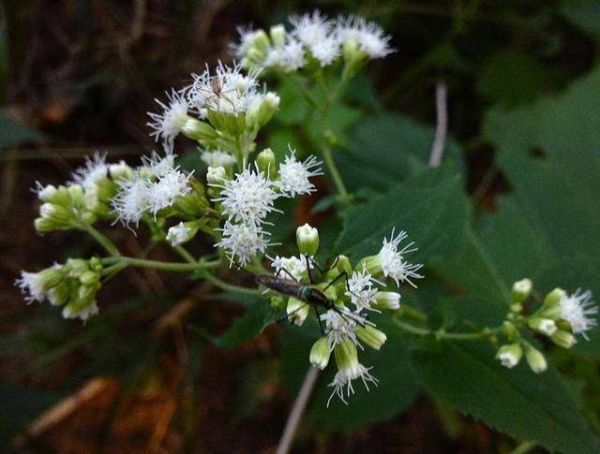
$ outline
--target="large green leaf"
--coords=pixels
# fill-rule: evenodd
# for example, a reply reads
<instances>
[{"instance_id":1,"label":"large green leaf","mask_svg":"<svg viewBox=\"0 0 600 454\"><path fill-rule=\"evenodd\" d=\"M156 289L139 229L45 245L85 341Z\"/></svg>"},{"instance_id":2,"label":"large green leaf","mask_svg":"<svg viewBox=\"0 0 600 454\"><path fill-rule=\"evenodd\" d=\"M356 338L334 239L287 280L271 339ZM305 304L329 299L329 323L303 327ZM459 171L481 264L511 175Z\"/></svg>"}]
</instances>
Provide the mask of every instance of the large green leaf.
<instances>
[{"instance_id":1,"label":"large green leaf","mask_svg":"<svg viewBox=\"0 0 600 454\"><path fill-rule=\"evenodd\" d=\"M600 96L600 69L596 69L584 78L576 82L563 94L542 100L527 107L513 111L493 111L487 117L484 126L485 136L499 149L499 162L514 188L514 193L500 203L500 214L488 218L481 237L487 253L508 284L525 276L533 278L540 291L548 291L557 286L573 291L578 287L590 288L596 295L600 294L600 275L596 272L600 253L600 236L597 231L600 224L600 206L597 201L600 190L600 108L596 101ZM590 344L582 343L577 349L600 353L600 336L596 335Z\"/></svg>"},{"instance_id":2,"label":"large green leaf","mask_svg":"<svg viewBox=\"0 0 600 454\"><path fill-rule=\"evenodd\" d=\"M489 345L457 345L450 343L437 344L437 350L417 353L415 363L426 388L436 396L454 405L460 410L484 421L489 425L518 438L537 442L549 449L554 449L569 453L596 453L600 451L600 445L594 435L589 432L569 389L563 382L555 370L551 369L540 375L533 374L524 363L511 370L502 367L494 358L494 353Z\"/></svg>"},{"instance_id":3,"label":"large green leaf","mask_svg":"<svg viewBox=\"0 0 600 454\"><path fill-rule=\"evenodd\" d=\"M452 255L461 250L464 237L464 231L468 216L468 204L463 192L460 176L447 170L438 169L427 171L417 176L406 180L381 196L373 198L366 203L350 208L343 212L344 227L338 242L340 252L359 258L378 253L384 237L389 237L393 229L407 231L410 239L420 250L412 257L416 260L424 258L431 262L437 257Z\"/></svg>"},{"instance_id":4,"label":"large green leaf","mask_svg":"<svg viewBox=\"0 0 600 454\"><path fill-rule=\"evenodd\" d=\"M428 160L434 138L434 129L428 126L423 125L405 116L387 113L380 115L372 115L363 119L351 133L347 153L340 152L335 155L346 184L353 190L366 187L372 187L378 189L384 189L412 175L426 171L428 167ZM448 139L446 149L446 161L457 167L460 167L461 155L459 147L454 140Z\"/></svg>"}]
</instances>

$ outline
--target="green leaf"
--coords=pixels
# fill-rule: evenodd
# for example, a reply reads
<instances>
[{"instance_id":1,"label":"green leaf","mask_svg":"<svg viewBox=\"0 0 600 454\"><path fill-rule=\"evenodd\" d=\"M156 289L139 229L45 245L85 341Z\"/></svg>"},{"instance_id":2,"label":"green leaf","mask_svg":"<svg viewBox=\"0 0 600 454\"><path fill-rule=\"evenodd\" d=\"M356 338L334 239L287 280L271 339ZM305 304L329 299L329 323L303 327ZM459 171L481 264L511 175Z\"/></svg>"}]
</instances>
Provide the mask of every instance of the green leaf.
<instances>
[{"instance_id":1,"label":"green leaf","mask_svg":"<svg viewBox=\"0 0 600 454\"><path fill-rule=\"evenodd\" d=\"M463 193L461 180L458 175L442 169L430 170L403 182L384 194L365 203L348 209L342 213L344 227L337 245L340 252L360 258L377 253L381 247L384 237L389 237L393 229L407 231L409 238L420 250L410 257L414 260L427 259L428 263L434 261L437 256L448 256L456 253L462 249L465 228L469 211L466 198Z\"/></svg>"},{"instance_id":2,"label":"green leaf","mask_svg":"<svg viewBox=\"0 0 600 454\"><path fill-rule=\"evenodd\" d=\"M600 295L600 275L596 272L600 255L600 248L598 195L600 191L600 108L596 101L600 96L600 68L575 83L562 94L544 99L529 106L513 111L494 110L487 116L484 126L485 136L499 149L499 162L514 189L514 193L500 202L500 215L487 217L482 236L488 255L508 284L524 277L531 277L539 292L546 292L558 286L572 293L577 287L590 288L596 295ZM576 349L581 351L600 353L600 335L594 333L591 343L580 342Z\"/></svg>"},{"instance_id":3,"label":"green leaf","mask_svg":"<svg viewBox=\"0 0 600 454\"><path fill-rule=\"evenodd\" d=\"M255 299L247 305L247 312L235 320L230 328L220 337L212 341L219 347L228 349L236 347L243 343L252 339L262 332L262 330L272 322L274 317L267 298Z\"/></svg>"},{"instance_id":4,"label":"green leaf","mask_svg":"<svg viewBox=\"0 0 600 454\"><path fill-rule=\"evenodd\" d=\"M502 51L489 59L483 66L478 85L478 89L486 98L495 103L507 107L511 107L530 102L534 100L542 94L555 90L562 79L550 69L545 67L532 57L526 54L512 51Z\"/></svg>"},{"instance_id":5,"label":"green leaf","mask_svg":"<svg viewBox=\"0 0 600 454\"><path fill-rule=\"evenodd\" d=\"M494 360L494 353L488 344L469 345L457 345L450 343L444 343L434 352L422 352L416 355L416 366L427 389L437 397L454 405L460 410L482 420L487 424L516 438L537 442L549 449L572 453L597 453L600 449L598 441L588 429L569 388L565 385L557 372L552 368L539 375L533 374L524 363L511 370L504 368Z\"/></svg>"},{"instance_id":6,"label":"green leaf","mask_svg":"<svg viewBox=\"0 0 600 454\"><path fill-rule=\"evenodd\" d=\"M30 142L34 142L40 140L41 136L38 132L24 125L17 120L4 110L0 112L0 149L4 149Z\"/></svg>"},{"instance_id":7,"label":"green leaf","mask_svg":"<svg viewBox=\"0 0 600 454\"><path fill-rule=\"evenodd\" d=\"M407 117L394 114L384 114L367 116L360 122L351 134L347 153L337 153L336 158L345 182L353 191L366 187L373 187L379 189L384 189L410 176L426 171L428 167L428 161L435 133L433 128L420 124ZM450 138L447 143L445 156L446 164L451 164L457 168L461 166L461 153L458 144Z\"/></svg>"}]
</instances>

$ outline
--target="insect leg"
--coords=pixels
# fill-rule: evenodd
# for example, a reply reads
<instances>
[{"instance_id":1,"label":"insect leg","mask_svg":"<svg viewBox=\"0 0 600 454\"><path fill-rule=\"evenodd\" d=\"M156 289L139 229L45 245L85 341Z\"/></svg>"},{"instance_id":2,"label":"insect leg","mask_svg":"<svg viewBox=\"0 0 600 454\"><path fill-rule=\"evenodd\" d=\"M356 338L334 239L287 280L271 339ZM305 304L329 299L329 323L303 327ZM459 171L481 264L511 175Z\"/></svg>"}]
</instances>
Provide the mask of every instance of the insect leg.
<instances>
[{"instance_id":1,"label":"insect leg","mask_svg":"<svg viewBox=\"0 0 600 454\"><path fill-rule=\"evenodd\" d=\"M305 256L306 262L307 272L309 279L309 283L310 281L311 285L314 285L314 279L312 275L310 263L311 260L314 264L314 260L310 259L307 255Z\"/></svg>"},{"instance_id":2,"label":"insect leg","mask_svg":"<svg viewBox=\"0 0 600 454\"><path fill-rule=\"evenodd\" d=\"M350 292L348 280L348 276L346 272L344 271L342 271L339 275L334 278L322 291L324 292L342 277L345 277L347 290Z\"/></svg>"},{"instance_id":3,"label":"insect leg","mask_svg":"<svg viewBox=\"0 0 600 454\"><path fill-rule=\"evenodd\" d=\"M322 335L325 335L325 331L321 320L320 318L320 314L318 310L316 305L313 305L316 315L320 330Z\"/></svg>"},{"instance_id":4,"label":"insect leg","mask_svg":"<svg viewBox=\"0 0 600 454\"><path fill-rule=\"evenodd\" d=\"M279 274L282 272L292 279L293 281L298 282L299 282L288 270L282 267L277 272L275 276L277 278L279 278Z\"/></svg>"}]
</instances>

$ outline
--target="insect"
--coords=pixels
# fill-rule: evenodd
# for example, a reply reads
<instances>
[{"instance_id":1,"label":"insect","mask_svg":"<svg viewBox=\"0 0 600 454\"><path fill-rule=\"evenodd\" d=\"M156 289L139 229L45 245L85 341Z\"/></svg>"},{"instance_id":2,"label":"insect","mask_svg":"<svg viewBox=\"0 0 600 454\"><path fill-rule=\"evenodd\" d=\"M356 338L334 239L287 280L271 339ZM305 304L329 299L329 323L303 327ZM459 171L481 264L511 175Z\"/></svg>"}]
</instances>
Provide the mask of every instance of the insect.
<instances>
[{"instance_id":1,"label":"insect","mask_svg":"<svg viewBox=\"0 0 600 454\"><path fill-rule=\"evenodd\" d=\"M324 332L318 308L322 308L325 310L334 310L343 317L348 318L364 327L365 320L360 316L340 309L332 301L328 299L324 292L342 277L346 278L347 287L347 274L343 272L335 278L322 290L320 290L314 287L314 280L312 276L310 263L308 257L306 257L308 274L311 285L302 284L293 277L290 272L281 267L275 276L265 275L257 275L255 279L257 283L277 292L284 295L293 297L313 307L317 316L317 320L322 333ZM283 278L279 277L280 272L285 272L290 278ZM291 313L280 321L289 319ZM312 263L318 268L314 260ZM295 310L301 309L301 307Z\"/></svg>"}]
</instances>

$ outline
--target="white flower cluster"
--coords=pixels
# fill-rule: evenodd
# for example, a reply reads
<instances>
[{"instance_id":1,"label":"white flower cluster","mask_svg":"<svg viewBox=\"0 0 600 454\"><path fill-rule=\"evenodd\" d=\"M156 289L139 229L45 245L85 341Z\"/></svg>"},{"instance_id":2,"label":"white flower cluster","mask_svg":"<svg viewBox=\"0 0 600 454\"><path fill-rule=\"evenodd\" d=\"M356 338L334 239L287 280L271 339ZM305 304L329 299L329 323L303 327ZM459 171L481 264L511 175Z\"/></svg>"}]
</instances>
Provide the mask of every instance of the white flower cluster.
<instances>
[{"instance_id":1,"label":"white flower cluster","mask_svg":"<svg viewBox=\"0 0 600 454\"><path fill-rule=\"evenodd\" d=\"M574 294L570 295L564 294L561 298L559 303L560 311L560 318L569 323L574 334L580 334L586 339L588 339L587 332L597 325L597 321L593 318L598 312L598 307L594 305L592 298L592 291L583 291L579 288Z\"/></svg>"},{"instance_id":2,"label":"white flower cluster","mask_svg":"<svg viewBox=\"0 0 600 454\"><path fill-rule=\"evenodd\" d=\"M363 258L353 270L348 257L340 256L334 261L333 267L318 278L324 280L314 285L313 257L319 245L318 231L307 225L298 228L296 235L300 255L287 257L276 256L271 263L275 277L296 280L303 285L310 285L319 290L330 303L319 317L319 322L322 326L323 336L313 344L310 354L310 364L320 369L326 368L333 352L338 371L330 385L333 389L328 405L332 397L337 396L345 403L347 397L354 393L353 380L360 379L368 390L370 385L377 385L377 380L370 372L371 368L361 364L358 359L358 350L364 350L365 346L378 350L382 347L388 337L364 316L369 311L396 310L400 308L401 293L382 290L387 285L382 280L388 278L397 283L407 282L414 286L407 276L405 270L413 270L411 279L422 278L415 271L422 267L408 263L404 255L417 249L411 244L399 250L399 244L407 237L404 232L391 236L390 240L384 239L380 252L374 256ZM299 296L290 296L287 306L288 317L296 324L301 325L309 315L311 303L319 311L323 306L323 301L317 302L303 299Z\"/></svg>"},{"instance_id":3,"label":"white flower cluster","mask_svg":"<svg viewBox=\"0 0 600 454\"><path fill-rule=\"evenodd\" d=\"M162 109L159 113L148 113L150 120L147 124L152 130L151 135L157 142L161 139L167 153L172 152L175 138L182 133L193 139L210 144L219 136L214 131L239 132L240 124L228 121L223 115L236 117L249 116L241 121L251 129L255 129L268 121L279 105L280 99L276 94L260 88L255 73L243 74L239 65L228 66L220 63L213 72L207 67L201 74L192 74L193 83L178 90L174 89L166 93L167 101L155 100ZM207 124L199 120L208 120Z\"/></svg>"},{"instance_id":4,"label":"white flower cluster","mask_svg":"<svg viewBox=\"0 0 600 454\"><path fill-rule=\"evenodd\" d=\"M171 153L162 158L157 155L145 159L143 164L131 172L128 178L124 178L118 181L119 188L117 194L112 200L112 206L120 221L126 224L133 224L138 225L144 214L149 213L156 216L159 211L172 205L178 197L183 196L190 191L189 182L191 175L183 172L174 163L174 157Z\"/></svg>"},{"instance_id":5,"label":"white flower cluster","mask_svg":"<svg viewBox=\"0 0 600 454\"><path fill-rule=\"evenodd\" d=\"M219 190L219 195L212 200L219 204L226 221L222 229L222 239L216 244L225 250L231 265L235 262L244 265L259 253L264 253L269 245L268 238L269 234L263 227L268 224L265 219L271 212L280 212L273 204L280 197L292 197L313 192L315 188L308 178L321 174L320 163L313 155L303 162L297 161L293 151L278 168L277 177L260 172L258 165L253 168L249 167L238 173L230 180L224 178L225 171L217 172L219 168L208 167L209 185Z\"/></svg>"},{"instance_id":6,"label":"white flower cluster","mask_svg":"<svg viewBox=\"0 0 600 454\"><path fill-rule=\"evenodd\" d=\"M253 68L277 68L287 72L297 70L315 61L322 67L332 65L343 55L347 60L351 55L356 59L375 59L384 57L393 51L389 44L390 38L379 26L360 17L340 17L335 20L329 19L318 11L309 14L289 17L292 29L288 31L281 25L272 27L268 36L263 30L240 29L240 42L232 46L236 57L241 59L244 65Z\"/></svg>"}]
</instances>

